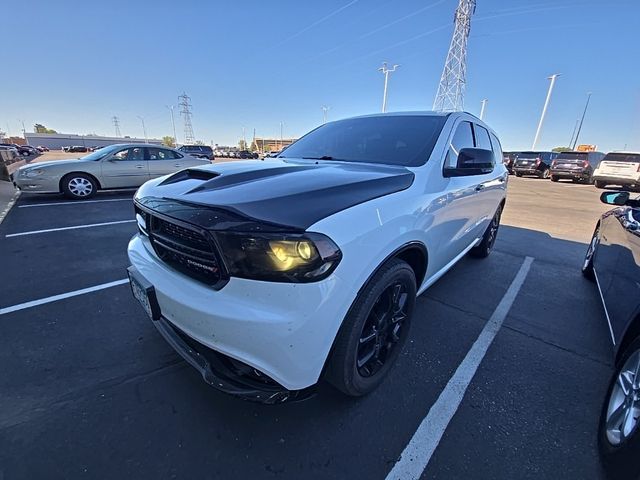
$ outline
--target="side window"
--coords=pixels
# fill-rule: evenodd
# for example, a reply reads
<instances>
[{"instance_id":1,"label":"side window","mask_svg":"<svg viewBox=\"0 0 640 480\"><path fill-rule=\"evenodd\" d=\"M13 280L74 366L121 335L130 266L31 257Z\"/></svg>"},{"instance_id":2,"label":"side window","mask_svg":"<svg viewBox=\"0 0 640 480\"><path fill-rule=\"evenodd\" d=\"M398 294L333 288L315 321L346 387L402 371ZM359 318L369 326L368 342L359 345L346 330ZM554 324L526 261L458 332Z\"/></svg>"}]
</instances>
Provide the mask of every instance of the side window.
<instances>
[{"instance_id":1,"label":"side window","mask_svg":"<svg viewBox=\"0 0 640 480\"><path fill-rule=\"evenodd\" d=\"M503 154L500 142L496 136L490 133L491 144L492 144L494 155L494 162L496 163L500 163L501 159L503 158Z\"/></svg>"},{"instance_id":2,"label":"side window","mask_svg":"<svg viewBox=\"0 0 640 480\"><path fill-rule=\"evenodd\" d=\"M144 147L132 147L120 151L116 153L112 156L113 159L125 161L139 161L144 160Z\"/></svg>"},{"instance_id":3,"label":"side window","mask_svg":"<svg viewBox=\"0 0 640 480\"><path fill-rule=\"evenodd\" d=\"M449 146L445 162L445 168L455 168L457 164L458 152L464 148L474 148L474 141L471 123L465 121L460 123L456 129Z\"/></svg>"},{"instance_id":4,"label":"side window","mask_svg":"<svg viewBox=\"0 0 640 480\"><path fill-rule=\"evenodd\" d=\"M159 149L159 150L162 156L163 155L165 159L174 159L179 158L177 155L177 154L170 150L164 149Z\"/></svg>"},{"instance_id":5,"label":"side window","mask_svg":"<svg viewBox=\"0 0 640 480\"><path fill-rule=\"evenodd\" d=\"M173 151L160 148L148 148L149 160L169 160L173 159L178 158L176 154L175 155Z\"/></svg>"},{"instance_id":6,"label":"side window","mask_svg":"<svg viewBox=\"0 0 640 480\"><path fill-rule=\"evenodd\" d=\"M492 150L492 148L489 136L489 132L483 127L478 125L474 125L476 144L476 148L488 150Z\"/></svg>"}]
</instances>

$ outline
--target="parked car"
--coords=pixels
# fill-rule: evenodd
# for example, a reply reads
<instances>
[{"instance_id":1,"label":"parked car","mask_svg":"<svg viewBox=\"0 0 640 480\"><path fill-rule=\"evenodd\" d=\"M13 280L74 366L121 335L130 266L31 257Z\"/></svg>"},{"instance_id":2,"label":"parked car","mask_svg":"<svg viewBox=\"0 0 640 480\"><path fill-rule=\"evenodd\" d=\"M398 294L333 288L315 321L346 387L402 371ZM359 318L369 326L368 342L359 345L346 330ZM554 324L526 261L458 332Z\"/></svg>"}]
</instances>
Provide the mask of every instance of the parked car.
<instances>
[{"instance_id":1,"label":"parked car","mask_svg":"<svg viewBox=\"0 0 640 480\"><path fill-rule=\"evenodd\" d=\"M514 173L517 177L521 177L524 175L534 175L540 178L546 179L550 177L550 169L552 161L559 155L555 152L531 151L526 151L524 152L519 152L513 166Z\"/></svg>"},{"instance_id":2,"label":"parked car","mask_svg":"<svg viewBox=\"0 0 640 480\"><path fill-rule=\"evenodd\" d=\"M64 151L70 153L82 153L87 152L90 150L85 146L66 146L61 149Z\"/></svg>"},{"instance_id":3,"label":"parked car","mask_svg":"<svg viewBox=\"0 0 640 480\"><path fill-rule=\"evenodd\" d=\"M624 188L631 188L636 189L640 187L640 152L611 152L606 154L593 174L594 183L597 188L605 188L609 185L618 185Z\"/></svg>"},{"instance_id":4,"label":"parked car","mask_svg":"<svg viewBox=\"0 0 640 480\"><path fill-rule=\"evenodd\" d=\"M35 147L28 145L24 145L22 146L21 147L21 152L26 152L26 156L32 155L36 155L40 154L39 150Z\"/></svg>"},{"instance_id":5,"label":"parked car","mask_svg":"<svg viewBox=\"0 0 640 480\"><path fill-rule=\"evenodd\" d=\"M9 143L0 143L0 147L3 147L12 151L17 155L19 155L20 154L17 145Z\"/></svg>"},{"instance_id":6,"label":"parked car","mask_svg":"<svg viewBox=\"0 0 640 480\"><path fill-rule=\"evenodd\" d=\"M269 151L265 156L265 158L273 158L277 157L280 153L280 151Z\"/></svg>"},{"instance_id":7,"label":"parked car","mask_svg":"<svg viewBox=\"0 0 640 480\"><path fill-rule=\"evenodd\" d=\"M407 338L417 294L422 293L468 252L477 257L488 257L493 247L505 201L508 176L498 139L485 123L468 113L413 113L371 115L326 123L301 138L280 156L268 162L224 163L194 169L145 183L134 196L139 232L129 243L131 290L164 338L215 388L248 399L273 404L310 395L318 381L324 378L346 395L366 395L380 384L397 358Z\"/></svg>"},{"instance_id":8,"label":"parked car","mask_svg":"<svg viewBox=\"0 0 640 480\"><path fill-rule=\"evenodd\" d=\"M551 181L556 182L562 179L570 179L575 182L590 184L593 183L593 173L604 156L604 153L593 151L588 152L576 151L570 152L562 152L552 161L551 166L550 177Z\"/></svg>"},{"instance_id":9,"label":"parked car","mask_svg":"<svg viewBox=\"0 0 640 480\"><path fill-rule=\"evenodd\" d=\"M250 151L244 150L237 152L237 154L238 158L243 159L256 159L258 158L258 154Z\"/></svg>"},{"instance_id":10,"label":"parked car","mask_svg":"<svg viewBox=\"0 0 640 480\"><path fill-rule=\"evenodd\" d=\"M199 158L205 158L210 160L214 159L213 151L210 146L200 145L182 145L178 150L194 157Z\"/></svg>"},{"instance_id":11,"label":"parked car","mask_svg":"<svg viewBox=\"0 0 640 480\"><path fill-rule=\"evenodd\" d=\"M509 174L513 174L513 166L519 152L503 152L503 162L509 173Z\"/></svg>"},{"instance_id":12,"label":"parked car","mask_svg":"<svg viewBox=\"0 0 640 480\"><path fill-rule=\"evenodd\" d=\"M39 152L43 153L44 152L49 152L49 148L48 148L44 146L37 146L36 148Z\"/></svg>"},{"instance_id":13,"label":"parked car","mask_svg":"<svg viewBox=\"0 0 640 480\"><path fill-rule=\"evenodd\" d=\"M128 188L140 186L149 179L176 172L185 168L209 164L208 160L198 159L169 148L134 144L115 144L101 149L78 159L62 160L38 163L21 167L13 174L12 179L15 186L24 192L43 193L62 193L73 199L88 199L101 189Z\"/></svg>"},{"instance_id":14,"label":"parked car","mask_svg":"<svg viewBox=\"0 0 640 480\"><path fill-rule=\"evenodd\" d=\"M640 296L638 290L640 283L640 199L631 199L629 192L602 192L601 202L617 207L601 216L597 224L585 257L582 271L587 278L596 282L603 305L614 350L615 372L610 381L600 417L598 438L601 456L607 471L612 479L640 478L640 434L638 426L640 419Z\"/></svg>"}]
</instances>

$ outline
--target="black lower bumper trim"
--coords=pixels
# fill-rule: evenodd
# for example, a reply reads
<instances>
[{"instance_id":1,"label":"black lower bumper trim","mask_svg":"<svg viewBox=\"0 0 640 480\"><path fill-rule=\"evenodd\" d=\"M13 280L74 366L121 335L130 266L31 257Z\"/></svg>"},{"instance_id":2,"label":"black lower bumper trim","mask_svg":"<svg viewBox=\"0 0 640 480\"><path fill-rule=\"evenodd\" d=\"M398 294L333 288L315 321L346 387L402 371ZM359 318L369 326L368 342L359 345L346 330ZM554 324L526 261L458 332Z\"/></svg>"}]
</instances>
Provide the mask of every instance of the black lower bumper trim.
<instances>
[{"instance_id":1,"label":"black lower bumper trim","mask_svg":"<svg viewBox=\"0 0 640 480\"><path fill-rule=\"evenodd\" d=\"M164 338L187 362L200 372L205 382L223 392L247 400L267 404L275 404L294 401L306 400L315 394L315 388L311 387L301 390L289 390L273 381L263 384L244 377L226 365L224 361L216 357L224 356L193 340L163 317L153 323Z\"/></svg>"}]
</instances>

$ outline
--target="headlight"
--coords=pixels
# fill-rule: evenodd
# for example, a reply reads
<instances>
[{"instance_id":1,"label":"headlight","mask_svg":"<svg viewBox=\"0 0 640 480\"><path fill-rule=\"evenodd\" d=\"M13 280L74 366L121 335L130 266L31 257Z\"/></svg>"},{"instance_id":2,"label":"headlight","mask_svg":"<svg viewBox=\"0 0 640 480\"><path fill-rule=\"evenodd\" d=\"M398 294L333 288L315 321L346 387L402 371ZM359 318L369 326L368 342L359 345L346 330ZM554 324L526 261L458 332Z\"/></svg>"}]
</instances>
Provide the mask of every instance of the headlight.
<instances>
[{"instance_id":1,"label":"headlight","mask_svg":"<svg viewBox=\"0 0 640 480\"><path fill-rule=\"evenodd\" d=\"M214 232L220 245L224 261L230 276L259 280L300 283L318 281L330 275L341 260L342 254L333 241L324 235L316 233L294 234L262 233L244 233Z\"/></svg>"},{"instance_id":2,"label":"headlight","mask_svg":"<svg viewBox=\"0 0 640 480\"><path fill-rule=\"evenodd\" d=\"M40 168L32 168L34 169L30 169L23 171L23 176L30 178L36 177L42 175L44 172L44 170Z\"/></svg>"}]
</instances>

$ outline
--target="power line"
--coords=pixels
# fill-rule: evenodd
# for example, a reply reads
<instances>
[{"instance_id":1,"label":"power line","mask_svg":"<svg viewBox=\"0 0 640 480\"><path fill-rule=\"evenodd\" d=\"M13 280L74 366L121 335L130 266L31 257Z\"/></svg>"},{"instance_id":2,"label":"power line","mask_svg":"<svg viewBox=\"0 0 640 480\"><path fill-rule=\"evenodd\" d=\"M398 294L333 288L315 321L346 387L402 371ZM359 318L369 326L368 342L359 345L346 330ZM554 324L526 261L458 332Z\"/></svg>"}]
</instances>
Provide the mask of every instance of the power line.
<instances>
[{"instance_id":1,"label":"power line","mask_svg":"<svg viewBox=\"0 0 640 480\"><path fill-rule=\"evenodd\" d=\"M112 119L112 124L114 125L115 129L115 136L117 137L121 137L120 124L119 118L117 116L113 116Z\"/></svg>"},{"instance_id":2,"label":"power line","mask_svg":"<svg viewBox=\"0 0 640 480\"><path fill-rule=\"evenodd\" d=\"M184 144L193 144L195 140L191 119L192 114L191 109L192 106L190 102L191 100L189 96L185 93L184 93L178 97L179 101L179 106L183 109L181 109L180 113L183 117L184 123Z\"/></svg>"},{"instance_id":3,"label":"power line","mask_svg":"<svg viewBox=\"0 0 640 480\"><path fill-rule=\"evenodd\" d=\"M464 92L466 84L466 68L467 46L470 31L471 17L475 12L476 0L460 0L454 15L454 31L436 96L433 105L433 110L440 111L459 111L464 109Z\"/></svg>"}]
</instances>

